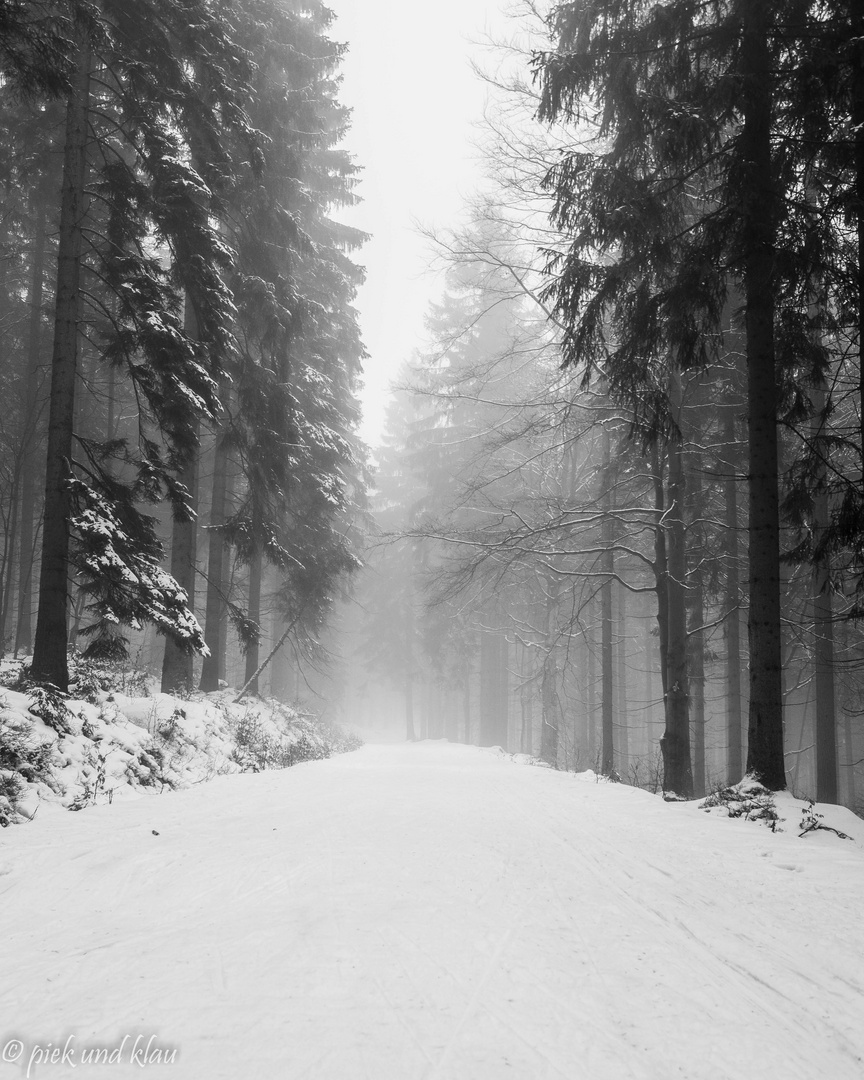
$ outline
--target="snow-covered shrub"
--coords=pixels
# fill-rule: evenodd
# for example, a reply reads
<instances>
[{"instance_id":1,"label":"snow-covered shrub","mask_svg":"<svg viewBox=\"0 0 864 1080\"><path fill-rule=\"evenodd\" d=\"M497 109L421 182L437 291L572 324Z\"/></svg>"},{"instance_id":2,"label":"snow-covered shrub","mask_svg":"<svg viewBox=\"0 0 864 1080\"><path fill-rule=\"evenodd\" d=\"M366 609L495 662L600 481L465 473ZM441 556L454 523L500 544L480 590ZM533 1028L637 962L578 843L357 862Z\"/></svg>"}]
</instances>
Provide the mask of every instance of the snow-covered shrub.
<instances>
[{"instance_id":1,"label":"snow-covered shrub","mask_svg":"<svg viewBox=\"0 0 864 1080\"><path fill-rule=\"evenodd\" d=\"M4 827L22 819L19 813L19 801L27 795L31 785L46 784L53 787L50 763L53 746L51 742L44 742L34 734L30 723L0 702L2 709L0 713L0 826Z\"/></svg>"},{"instance_id":2,"label":"snow-covered shrub","mask_svg":"<svg viewBox=\"0 0 864 1080\"><path fill-rule=\"evenodd\" d=\"M28 694L30 702L29 711L40 719L59 734L70 734L72 730L70 723L70 714L66 702L68 696L54 686L53 685L35 686L28 690Z\"/></svg>"},{"instance_id":3,"label":"snow-covered shrub","mask_svg":"<svg viewBox=\"0 0 864 1080\"><path fill-rule=\"evenodd\" d=\"M320 759L330 756L331 751L321 736L307 718L298 715L277 703L270 703L275 706L267 718L256 708L247 709L238 719L234 720L232 728L236 746L231 758L245 771L261 771L267 769L282 769L302 761Z\"/></svg>"},{"instance_id":4,"label":"snow-covered shrub","mask_svg":"<svg viewBox=\"0 0 864 1080\"><path fill-rule=\"evenodd\" d=\"M33 782L39 780L46 781L48 774L48 768L52 751L52 744L38 739L28 727L15 722L15 715L2 713L0 717L0 769L11 770L20 774L26 781Z\"/></svg>"},{"instance_id":5,"label":"snow-covered shrub","mask_svg":"<svg viewBox=\"0 0 864 1080\"><path fill-rule=\"evenodd\" d=\"M5 827L18 821L17 803L27 791L27 786L23 778L17 772L0 769L0 826Z\"/></svg>"},{"instance_id":6,"label":"snow-covered shrub","mask_svg":"<svg viewBox=\"0 0 864 1080\"><path fill-rule=\"evenodd\" d=\"M779 817L775 804L774 794L751 776L747 776L739 784L729 787L720 787L710 794L698 807L707 811L717 808L722 810L731 818L742 817L746 820L755 820L764 822L772 831L782 831L779 827Z\"/></svg>"}]
</instances>

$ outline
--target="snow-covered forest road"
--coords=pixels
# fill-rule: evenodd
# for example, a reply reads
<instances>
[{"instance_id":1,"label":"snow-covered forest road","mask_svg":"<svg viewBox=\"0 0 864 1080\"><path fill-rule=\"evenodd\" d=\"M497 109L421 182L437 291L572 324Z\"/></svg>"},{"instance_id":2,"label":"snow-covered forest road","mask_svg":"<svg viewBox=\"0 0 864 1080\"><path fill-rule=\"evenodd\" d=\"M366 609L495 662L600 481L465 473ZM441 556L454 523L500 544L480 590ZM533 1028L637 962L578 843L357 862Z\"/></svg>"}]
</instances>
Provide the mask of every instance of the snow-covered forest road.
<instances>
[{"instance_id":1,"label":"snow-covered forest road","mask_svg":"<svg viewBox=\"0 0 864 1080\"><path fill-rule=\"evenodd\" d=\"M31 825L7 829L0 839L2 1053L20 1059L0 1064L0 1078L30 1075L45 1080L129 1077L140 1074L194 1080L445 1080L577 1080L724 1080L747 1075L766 1080L859 1080L864 1073L864 851L825 832L799 839L792 820L783 834L664 802L632 787L600 784L511 761L495 751L429 743L380 746L278 772L221 778L188 790L73 814L46 806ZM118 1064L86 1062L92 1047L120 1048ZM66 1064L38 1061L48 1043L66 1052ZM156 1063L155 1052L178 1050L174 1064Z\"/></svg>"}]
</instances>

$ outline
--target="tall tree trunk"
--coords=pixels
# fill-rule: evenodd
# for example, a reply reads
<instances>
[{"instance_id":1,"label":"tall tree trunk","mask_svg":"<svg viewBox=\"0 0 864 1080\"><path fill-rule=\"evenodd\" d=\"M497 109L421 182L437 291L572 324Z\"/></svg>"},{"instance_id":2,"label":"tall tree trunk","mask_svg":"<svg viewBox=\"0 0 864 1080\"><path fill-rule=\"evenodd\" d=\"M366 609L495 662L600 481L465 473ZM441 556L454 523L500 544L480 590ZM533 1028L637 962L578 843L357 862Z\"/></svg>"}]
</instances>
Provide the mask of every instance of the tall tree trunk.
<instances>
[{"instance_id":1,"label":"tall tree trunk","mask_svg":"<svg viewBox=\"0 0 864 1080\"><path fill-rule=\"evenodd\" d=\"M46 245L46 203L41 198L36 210L36 225L29 294L28 353L27 380L25 395L25 423L22 452L21 493L21 519L19 549L19 581L15 644L15 654L30 652L32 639L32 604L33 600L32 573L34 561L34 505L36 501L36 471L35 453L38 444L37 431L39 416L39 376L41 357L42 312Z\"/></svg>"},{"instance_id":2,"label":"tall tree trunk","mask_svg":"<svg viewBox=\"0 0 864 1080\"><path fill-rule=\"evenodd\" d=\"M247 609L247 617L260 627L261 607L261 593L263 569L263 557L260 547L256 546L249 564L248 600ZM260 648L258 636L247 647L245 659L245 674L244 683L250 682L258 668ZM259 693L258 680L254 679L249 688L249 692L256 695Z\"/></svg>"},{"instance_id":3,"label":"tall tree trunk","mask_svg":"<svg viewBox=\"0 0 864 1080\"><path fill-rule=\"evenodd\" d=\"M31 450L23 464L23 471L21 491L21 524L19 542L19 583L15 643L14 650L16 656L29 654L32 639L33 571L35 552L34 519L34 505L36 493L35 470L32 459L33 455Z\"/></svg>"},{"instance_id":4,"label":"tall tree trunk","mask_svg":"<svg viewBox=\"0 0 864 1080\"><path fill-rule=\"evenodd\" d=\"M189 610L194 610L195 600L197 546L198 466L199 462L197 452L187 462L180 479L189 494L189 501L192 514L188 520L174 520L172 528L170 571L175 580L186 591ZM162 693L169 693L179 690L190 690L193 685L193 672L194 654L189 650L183 648L172 636L166 636L163 658L161 686Z\"/></svg>"},{"instance_id":5,"label":"tall tree trunk","mask_svg":"<svg viewBox=\"0 0 864 1080\"><path fill-rule=\"evenodd\" d=\"M204 692L213 692L219 689L220 661L224 651L222 614L224 603L224 584L226 576L226 545L223 529L226 520L228 453L225 437L221 435L217 441L214 458L211 505L208 532L208 560L205 617L205 640L210 654L204 657L199 689Z\"/></svg>"},{"instance_id":6,"label":"tall tree trunk","mask_svg":"<svg viewBox=\"0 0 864 1080\"><path fill-rule=\"evenodd\" d=\"M858 812L855 770L855 752L854 731L851 716L847 709L844 720L844 747L846 759L847 773L846 777L847 783L846 798L848 807Z\"/></svg>"},{"instance_id":7,"label":"tall tree trunk","mask_svg":"<svg viewBox=\"0 0 864 1080\"><path fill-rule=\"evenodd\" d=\"M689 638L690 664L690 684L692 691L692 718L694 738L693 757L693 794L697 797L704 797L706 789L706 758L705 667L704 663L705 647L703 626L704 622L704 601L702 575L701 570L697 568L693 575L691 610L691 629Z\"/></svg>"},{"instance_id":8,"label":"tall tree trunk","mask_svg":"<svg viewBox=\"0 0 864 1080\"><path fill-rule=\"evenodd\" d=\"M654 702L655 688L653 667L655 651L651 630L650 621L646 619L644 625L644 692L645 704L644 715L645 719L640 742L640 754L646 756L653 754L654 738Z\"/></svg>"},{"instance_id":9,"label":"tall tree trunk","mask_svg":"<svg viewBox=\"0 0 864 1080\"><path fill-rule=\"evenodd\" d=\"M191 513L187 519L174 518L172 525L170 568L171 575L186 593L188 606L191 611L195 610L198 516L198 471L199 465L198 434L196 430L195 448L186 463L180 479L188 493ZM171 636L166 636L162 668L161 689L164 694L178 690L192 690L194 654ZM190 298L187 293L184 319L186 332L192 338L199 338L197 320ZM109 386L109 429L113 422L113 381Z\"/></svg>"},{"instance_id":10,"label":"tall tree trunk","mask_svg":"<svg viewBox=\"0 0 864 1080\"><path fill-rule=\"evenodd\" d=\"M603 437L603 508L605 512L601 528L604 551L601 557L604 577L600 590L601 614L601 727L602 740L601 769L606 776L614 773L614 666L613 641L613 605L614 545L615 527L611 512L613 507L611 451L608 429L604 426Z\"/></svg>"},{"instance_id":11,"label":"tall tree trunk","mask_svg":"<svg viewBox=\"0 0 864 1080\"><path fill-rule=\"evenodd\" d=\"M651 449L652 475L654 490L654 574L657 602L658 650L664 709L668 685L667 659L668 655L668 562L664 521L666 506L666 497L664 479L664 467L656 442Z\"/></svg>"},{"instance_id":12,"label":"tall tree trunk","mask_svg":"<svg viewBox=\"0 0 864 1080\"><path fill-rule=\"evenodd\" d=\"M814 625L816 784L816 797L821 802L837 803L838 799L836 709L835 703L833 602L830 577L830 560L826 554L814 560L812 570ZM813 499L814 539L817 544L830 524L830 515L827 485L827 462L820 457L815 480L815 491ZM825 414L825 385L821 380L812 390L811 398L815 425L814 442L817 455L827 454L827 450L821 437Z\"/></svg>"},{"instance_id":13,"label":"tall tree trunk","mask_svg":"<svg viewBox=\"0 0 864 1080\"><path fill-rule=\"evenodd\" d=\"M724 441L727 448L726 475L724 482L725 522L725 608L727 613L724 625L725 651L727 768L727 779L730 784L737 784L743 776L743 731L740 630L741 626L740 603L741 592L740 581L738 525L738 491L735 464L737 460L734 417L731 405L724 412Z\"/></svg>"},{"instance_id":14,"label":"tall tree trunk","mask_svg":"<svg viewBox=\"0 0 864 1080\"><path fill-rule=\"evenodd\" d=\"M532 667L530 650L523 645L521 652L520 674L521 678L520 696L521 716L521 724L520 747L522 753L529 755L533 754L533 689L531 682Z\"/></svg>"},{"instance_id":15,"label":"tall tree trunk","mask_svg":"<svg viewBox=\"0 0 864 1080\"><path fill-rule=\"evenodd\" d=\"M687 657L686 591L686 536L684 500L684 473L680 438L676 436L668 441L668 504L666 512L667 592L667 671L668 685L665 697L665 730L661 741L664 769L664 789L685 798L692 797L693 785L690 747L689 680ZM680 426L681 400L680 372L672 373L670 403L674 417Z\"/></svg>"},{"instance_id":16,"label":"tall tree trunk","mask_svg":"<svg viewBox=\"0 0 864 1080\"><path fill-rule=\"evenodd\" d=\"M595 645L595 637L592 632L590 638L586 636L585 643L587 650L587 680L586 697L587 701L586 734L586 750L588 757L588 767L596 771L598 764L597 760L596 729L597 668ZM592 620L594 601L589 601L588 618L589 625L592 625Z\"/></svg>"},{"instance_id":17,"label":"tall tree trunk","mask_svg":"<svg viewBox=\"0 0 864 1080\"><path fill-rule=\"evenodd\" d=\"M32 674L35 679L52 683L65 692L68 688L67 636L66 627L68 595L70 495L67 482L71 469L78 349L78 334L83 225L87 211L85 189L89 132L90 76L90 49L86 41L79 47L74 83L67 105L59 235L54 342L52 358L41 571Z\"/></svg>"},{"instance_id":18,"label":"tall tree trunk","mask_svg":"<svg viewBox=\"0 0 864 1080\"><path fill-rule=\"evenodd\" d=\"M704 515L702 485L702 459L697 449L689 453L689 497L691 528L688 545L690 564L690 626L688 638L689 654L688 658L692 708L693 748L693 792L696 797L704 797L706 782L705 650L704 617L704 592L703 573L701 563L706 554L702 526L696 524Z\"/></svg>"},{"instance_id":19,"label":"tall tree trunk","mask_svg":"<svg viewBox=\"0 0 864 1080\"><path fill-rule=\"evenodd\" d=\"M617 713L618 719L616 745L616 769L620 775L627 775L630 754L629 723L629 712L627 690L627 592L623 584L619 582L616 587L617 598L616 623L616 669Z\"/></svg>"},{"instance_id":20,"label":"tall tree trunk","mask_svg":"<svg viewBox=\"0 0 864 1080\"><path fill-rule=\"evenodd\" d=\"M749 466L749 610L750 694L747 771L772 791L786 787L783 745L783 713L781 667L780 574L777 411L778 395L774 339L775 227L777 212L771 141L772 109L772 66L767 27L770 8L759 3L742 6L741 76L743 81L744 119L741 137L745 186L741 208L745 244L744 275L746 341L747 345Z\"/></svg>"},{"instance_id":21,"label":"tall tree trunk","mask_svg":"<svg viewBox=\"0 0 864 1080\"><path fill-rule=\"evenodd\" d=\"M4 538L2 585L2 599L0 599L0 656L5 655L9 614L12 608L13 592L13 576L16 562L19 514L21 509L19 497L22 461L16 464L10 495L10 511L8 525Z\"/></svg>"},{"instance_id":22,"label":"tall tree trunk","mask_svg":"<svg viewBox=\"0 0 864 1080\"><path fill-rule=\"evenodd\" d=\"M857 308L857 334L859 371L858 402L861 463L861 490L864 497L864 65L860 61L860 43L864 38L864 15L859 4L850 38L857 39L859 61L853 75L851 111L852 130L854 141L855 178L855 197L853 204L856 208L857 272L856 290Z\"/></svg>"},{"instance_id":23,"label":"tall tree trunk","mask_svg":"<svg viewBox=\"0 0 864 1080\"><path fill-rule=\"evenodd\" d=\"M557 577L545 579L546 597L546 622L541 687L542 718L540 756L542 760L557 767L558 755L560 706L558 688L557 640L558 626L558 595L560 583Z\"/></svg>"}]
</instances>

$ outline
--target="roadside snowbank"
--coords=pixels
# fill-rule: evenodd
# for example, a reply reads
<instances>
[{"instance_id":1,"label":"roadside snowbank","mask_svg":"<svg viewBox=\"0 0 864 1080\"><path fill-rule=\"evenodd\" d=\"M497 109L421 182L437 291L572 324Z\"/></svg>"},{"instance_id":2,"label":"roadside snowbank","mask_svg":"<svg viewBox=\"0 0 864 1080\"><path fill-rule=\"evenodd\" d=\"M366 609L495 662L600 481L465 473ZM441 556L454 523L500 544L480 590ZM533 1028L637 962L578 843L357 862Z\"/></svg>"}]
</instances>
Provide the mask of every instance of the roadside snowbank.
<instances>
[{"instance_id":1,"label":"roadside snowbank","mask_svg":"<svg viewBox=\"0 0 864 1080\"><path fill-rule=\"evenodd\" d=\"M23 691L0 686L0 825L31 821L42 801L55 802L71 810L140 796L145 791L183 788L223 774L287 767L300 761L324 758L360 744L358 739L347 738L280 702L249 699L235 705L236 689L183 698L159 693L147 694L146 678L135 679L137 695L113 689L110 683L121 681L105 669L101 679L93 679L91 670L85 687L89 701L72 693L68 698L34 689ZM0 668L0 682L19 683L21 665L6 662Z\"/></svg>"}]
</instances>

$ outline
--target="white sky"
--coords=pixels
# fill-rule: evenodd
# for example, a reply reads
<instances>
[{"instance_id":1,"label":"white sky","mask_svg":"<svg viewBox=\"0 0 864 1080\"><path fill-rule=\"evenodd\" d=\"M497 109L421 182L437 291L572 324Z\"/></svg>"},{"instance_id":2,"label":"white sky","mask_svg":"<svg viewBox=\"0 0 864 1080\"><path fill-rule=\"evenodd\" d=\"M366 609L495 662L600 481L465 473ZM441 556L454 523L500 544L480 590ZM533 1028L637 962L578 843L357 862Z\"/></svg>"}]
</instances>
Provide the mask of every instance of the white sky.
<instances>
[{"instance_id":1,"label":"white sky","mask_svg":"<svg viewBox=\"0 0 864 1080\"><path fill-rule=\"evenodd\" d=\"M429 301L437 298L441 284L429 275L430 250L415 225L445 226L458 220L465 199L481 181L473 143L486 98L486 86L471 71L470 56L483 60L480 41L503 26L501 8L508 0L437 0L433 3L416 3L411 0L327 0L338 17L330 36L351 46L343 67L342 103L353 109L353 130L344 144L364 171L358 193L365 202L356 210L339 216L374 236L357 258L367 268L367 282L358 299L363 337L370 356L366 366L362 436L374 447L380 440L387 389L399 366L423 340L424 319Z\"/></svg>"}]
</instances>

